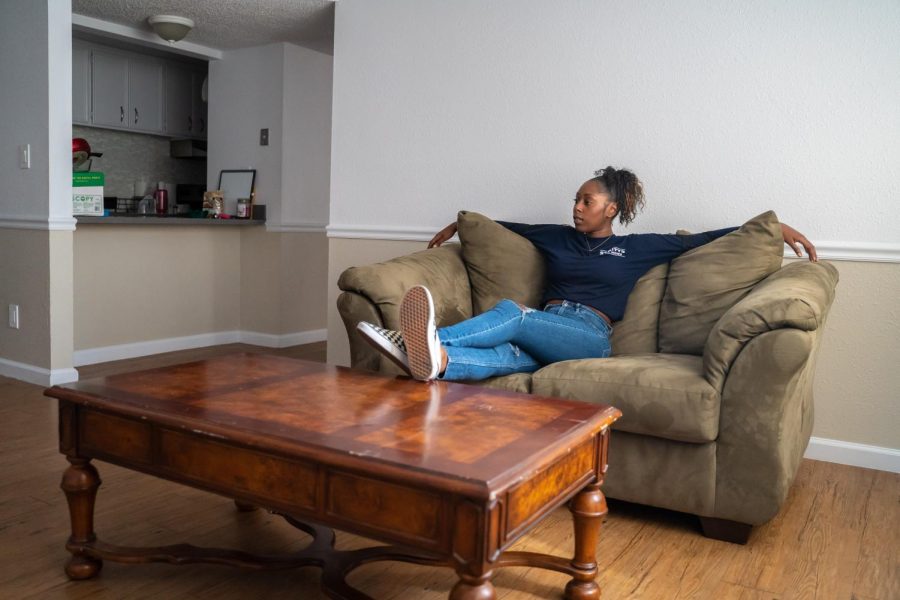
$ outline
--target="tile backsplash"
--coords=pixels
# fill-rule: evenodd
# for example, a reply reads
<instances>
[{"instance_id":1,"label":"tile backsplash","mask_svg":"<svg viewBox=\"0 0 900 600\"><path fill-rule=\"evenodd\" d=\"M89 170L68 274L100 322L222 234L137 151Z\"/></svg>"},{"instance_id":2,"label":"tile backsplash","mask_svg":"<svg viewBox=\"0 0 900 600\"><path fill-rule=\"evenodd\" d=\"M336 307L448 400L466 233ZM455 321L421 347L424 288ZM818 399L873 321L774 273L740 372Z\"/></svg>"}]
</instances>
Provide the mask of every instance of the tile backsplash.
<instances>
[{"instance_id":1,"label":"tile backsplash","mask_svg":"<svg viewBox=\"0 0 900 600\"><path fill-rule=\"evenodd\" d=\"M105 177L104 196L128 197L132 196L135 179L144 179L149 186L155 187L157 182L206 184L206 160L190 159L177 159L169 157L169 139L164 137L73 125L73 137L86 138L93 152L103 153L103 157L93 158L91 170L103 172Z\"/></svg>"}]
</instances>

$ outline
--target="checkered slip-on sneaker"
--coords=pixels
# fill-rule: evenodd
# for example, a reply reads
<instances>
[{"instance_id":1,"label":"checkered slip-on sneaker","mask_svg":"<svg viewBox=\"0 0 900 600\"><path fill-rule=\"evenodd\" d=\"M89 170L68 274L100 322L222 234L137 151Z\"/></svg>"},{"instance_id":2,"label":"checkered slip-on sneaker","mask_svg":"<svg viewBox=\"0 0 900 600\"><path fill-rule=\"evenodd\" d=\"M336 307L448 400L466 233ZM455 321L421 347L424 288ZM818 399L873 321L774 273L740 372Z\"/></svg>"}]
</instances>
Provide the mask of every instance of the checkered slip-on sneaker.
<instances>
[{"instance_id":1,"label":"checkered slip-on sneaker","mask_svg":"<svg viewBox=\"0 0 900 600\"><path fill-rule=\"evenodd\" d=\"M400 305L400 316L401 332L406 345L410 372L415 379L429 381L436 378L440 371L442 355L440 342L437 333L433 300L429 290L423 286L414 286L407 291Z\"/></svg>"},{"instance_id":2,"label":"checkered slip-on sneaker","mask_svg":"<svg viewBox=\"0 0 900 600\"><path fill-rule=\"evenodd\" d=\"M408 364L406 345L400 332L379 327L373 324L363 321L357 324L357 329L361 335L364 341L380 352L408 374L411 374Z\"/></svg>"}]
</instances>

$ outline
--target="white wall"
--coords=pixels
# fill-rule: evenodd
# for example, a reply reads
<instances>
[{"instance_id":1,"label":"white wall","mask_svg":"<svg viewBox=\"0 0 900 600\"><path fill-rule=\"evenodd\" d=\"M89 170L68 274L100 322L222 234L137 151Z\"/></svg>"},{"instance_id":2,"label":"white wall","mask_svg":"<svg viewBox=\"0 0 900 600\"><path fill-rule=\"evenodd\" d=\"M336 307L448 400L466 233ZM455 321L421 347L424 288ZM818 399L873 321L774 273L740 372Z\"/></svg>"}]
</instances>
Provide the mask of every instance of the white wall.
<instances>
[{"instance_id":1,"label":"white wall","mask_svg":"<svg viewBox=\"0 0 900 600\"><path fill-rule=\"evenodd\" d=\"M328 218L330 167L332 56L286 43L268 45L226 52L221 61L210 61L209 82L209 134L208 185L214 190L221 169L257 168L257 202L267 206L267 230L323 230ZM260 128L269 128L269 146L259 146Z\"/></svg>"},{"instance_id":2,"label":"white wall","mask_svg":"<svg viewBox=\"0 0 900 600\"><path fill-rule=\"evenodd\" d=\"M900 4L894 0L838 3L809 0L753 2L675 2L499 0L415 0L340 0L336 9L331 229L401 227L435 230L453 220L456 209L469 208L500 218L537 222L568 222L573 191L596 169L609 164L634 168L645 184L649 206L630 231L670 231L682 226L696 230L734 224L770 208L818 241L900 242L896 204L900 194Z\"/></svg>"},{"instance_id":3,"label":"white wall","mask_svg":"<svg viewBox=\"0 0 900 600\"><path fill-rule=\"evenodd\" d=\"M0 79L4 83L0 88L0 139L3 147L0 153L0 219L16 219L47 220L49 213L49 166L48 162L49 124L46 108L48 95L48 2L24 2L12 0L1 0L0 8ZM32 169L26 170L19 169L17 151L20 144L31 144ZM28 60L16 60L15 57L28 57Z\"/></svg>"},{"instance_id":4,"label":"white wall","mask_svg":"<svg viewBox=\"0 0 900 600\"><path fill-rule=\"evenodd\" d=\"M317 227L323 229L329 218L332 84L332 56L290 44L284 44L283 95L283 164L281 226L288 229L292 228L309 229Z\"/></svg>"},{"instance_id":5,"label":"white wall","mask_svg":"<svg viewBox=\"0 0 900 600\"><path fill-rule=\"evenodd\" d=\"M208 140L207 183L208 189L217 189L220 170L256 168L256 202L267 205L267 218L276 222L280 221L282 190L282 96L283 48L281 43L226 52L221 60L209 62L208 85L209 100L208 109ZM259 135L262 128L269 128L269 146L259 146Z\"/></svg>"}]
</instances>

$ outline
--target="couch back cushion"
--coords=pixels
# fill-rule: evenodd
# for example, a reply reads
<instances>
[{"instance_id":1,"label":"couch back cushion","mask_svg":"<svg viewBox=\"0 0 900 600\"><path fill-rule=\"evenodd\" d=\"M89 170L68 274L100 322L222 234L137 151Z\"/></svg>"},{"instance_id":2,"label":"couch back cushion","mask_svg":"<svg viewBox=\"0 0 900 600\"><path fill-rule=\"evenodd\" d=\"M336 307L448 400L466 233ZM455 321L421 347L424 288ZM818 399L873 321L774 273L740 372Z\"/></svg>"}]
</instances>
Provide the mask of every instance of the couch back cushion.
<instances>
[{"instance_id":1,"label":"couch back cushion","mask_svg":"<svg viewBox=\"0 0 900 600\"><path fill-rule=\"evenodd\" d=\"M660 306L666 286L669 264L665 263L656 266L643 275L637 282L629 295L623 319L614 324L611 342L613 356L656 352L658 347L658 330Z\"/></svg>"},{"instance_id":2,"label":"couch back cushion","mask_svg":"<svg viewBox=\"0 0 900 600\"><path fill-rule=\"evenodd\" d=\"M712 327L725 312L742 298L760 281L781 267L783 254L783 241L780 224L774 212L769 211L752 219L736 230L710 243L685 253L672 261L669 268L668 279L659 314L659 352L702 355L707 337Z\"/></svg>"},{"instance_id":3,"label":"couch back cushion","mask_svg":"<svg viewBox=\"0 0 900 600\"><path fill-rule=\"evenodd\" d=\"M457 226L464 259L471 287L473 313L477 315L491 308L502 299L510 299L530 307L539 307L544 287L545 266L543 257L531 242L481 214L462 210L458 215Z\"/></svg>"}]
</instances>

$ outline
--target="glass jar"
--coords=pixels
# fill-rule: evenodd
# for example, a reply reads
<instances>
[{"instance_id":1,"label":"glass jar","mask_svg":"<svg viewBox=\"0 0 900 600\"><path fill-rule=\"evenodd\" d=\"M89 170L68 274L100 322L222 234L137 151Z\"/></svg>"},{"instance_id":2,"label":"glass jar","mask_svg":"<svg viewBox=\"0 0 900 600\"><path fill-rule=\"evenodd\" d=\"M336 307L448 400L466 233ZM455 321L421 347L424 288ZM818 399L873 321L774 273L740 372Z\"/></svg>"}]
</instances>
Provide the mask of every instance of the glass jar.
<instances>
[{"instance_id":1,"label":"glass jar","mask_svg":"<svg viewBox=\"0 0 900 600\"><path fill-rule=\"evenodd\" d=\"M237 218L249 219L251 215L251 203L250 198L238 198L237 203Z\"/></svg>"}]
</instances>

